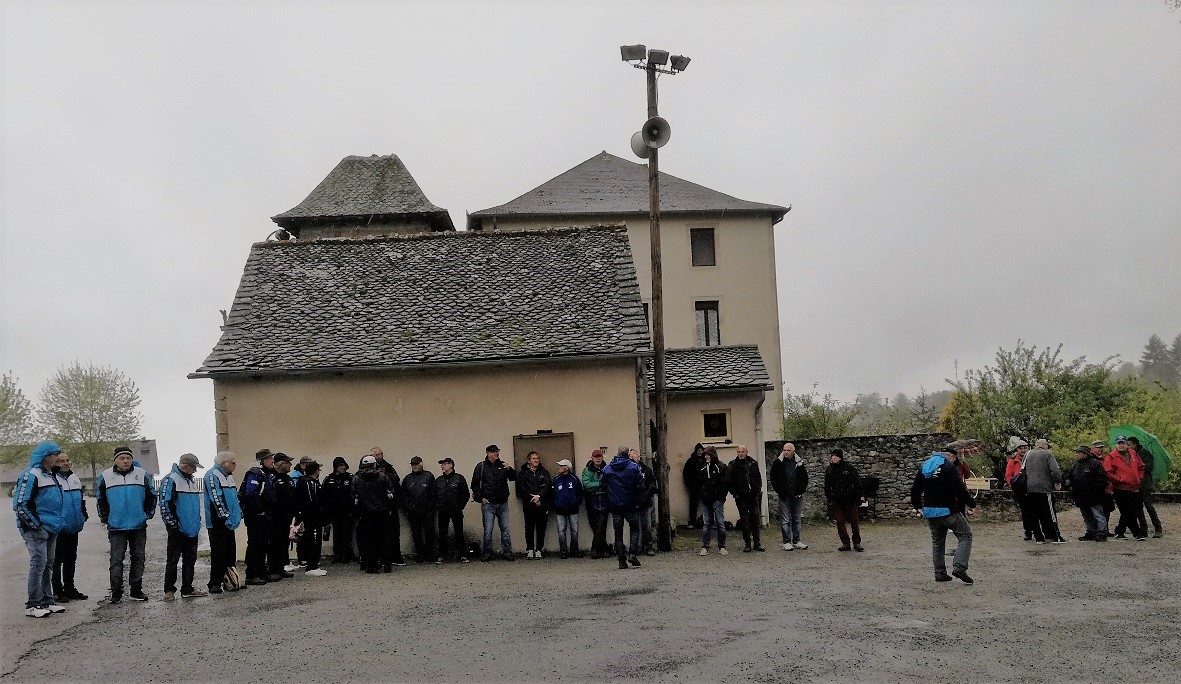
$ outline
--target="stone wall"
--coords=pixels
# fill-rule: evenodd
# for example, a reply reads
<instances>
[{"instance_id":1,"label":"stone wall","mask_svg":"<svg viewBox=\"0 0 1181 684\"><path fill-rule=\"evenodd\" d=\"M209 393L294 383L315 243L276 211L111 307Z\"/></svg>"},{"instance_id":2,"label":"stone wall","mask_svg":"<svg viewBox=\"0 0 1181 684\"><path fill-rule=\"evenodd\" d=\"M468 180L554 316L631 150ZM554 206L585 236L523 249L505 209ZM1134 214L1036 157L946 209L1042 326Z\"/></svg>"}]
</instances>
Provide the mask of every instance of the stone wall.
<instances>
[{"instance_id":1,"label":"stone wall","mask_svg":"<svg viewBox=\"0 0 1181 684\"><path fill-rule=\"evenodd\" d=\"M910 514L910 489L919 466L930 454L953 440L952 436L945 433L867 436L807 440L765 441L765 455L768 473L773 460L778 457L785 442L790 441L796 446L797 453L804 459L809 477L804 513L806 517L823 517L828 514L823 488L824 472L829 464L829 452L835 448L843 449L847 461L856 467L862 477L871 475L881 479L877 500L877 515L883 518L901 518ZM777 524L778 498L768 482L768 511L772 525Z\"/></svg>"}]
</instances>

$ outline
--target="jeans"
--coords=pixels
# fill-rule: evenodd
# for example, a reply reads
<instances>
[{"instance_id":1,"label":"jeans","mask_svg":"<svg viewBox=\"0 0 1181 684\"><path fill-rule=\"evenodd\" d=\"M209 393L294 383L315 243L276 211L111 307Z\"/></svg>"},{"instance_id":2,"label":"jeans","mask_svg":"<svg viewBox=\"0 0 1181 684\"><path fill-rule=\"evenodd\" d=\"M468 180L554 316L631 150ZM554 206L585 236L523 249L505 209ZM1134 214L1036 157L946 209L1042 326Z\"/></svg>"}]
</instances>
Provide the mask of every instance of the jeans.
<instances>
[{"instance_id":1,"label":"jeans","mask_svg":"<svg viewBox=\"0 0 1181 684\"><path fill-rule=\"evenodd\" d=\"M211 589L222 586L227 569L236 565L236 543L235 532L226 528L224 522L216 519L213 527L207 529L210 545L210 576L208 585Z\"/></svg>"},{"instance_id":2,"label":"jeans","mask_svg":"<svg viewBox=\"0 0 1181 684\"><path fill-rule=\"evenodd\" d=\"M803 495L798 495L779 500L779 512L782 538L783 543L801 543L801 530L803 507Z\"/></svg>"},{"instance_id":3,"label":"jeans","mask_svg":"<svg viewBox=\"0 0 1181 684\"><path fill-rule=\"evenodd\" d=\"M123 590L124 557L130 549L130 561L129 582L131 591L137 593L141 592L145 560L146 528L135 530L109 530L108 535L110 546L110 586L112 595L121 595Z\"/></svg>"},{"instance_id":4,"label":"jeans","mask_svg":"<svg viewBox=\"0 0 1181 684\"><path fill-rule=\"evenodd\" d=\"M449 525L454 530L455 546L457 559L465 556L467 552L463 529L463 509L456 509L451 511L439 510L438 515L438 545L437 558L444 558L448 553L448 546L447 542Z\"/></svg>"},{"instance_id":5,"label":"jeans","mask_svg":"<svg viewBox=\"0 0 1181 684\"><path fill-rule=\"evenodd\" d=\"M527 500L523 505L524 522L527 550L544 550L546 529L548 525L548 511Z\"/></svg>"},{"instance_id":6,"label":"jeans","mask_svg":"<svg viewBox=\"0 0 1181 684\"><path fill-rule=\"evenodd\" d=\"M735 498L741 520L744 543L747 548L761 546L760 536L761 520L759 499L748 495Z\"/></svg>"},{"instance_id":7,"label":"jeans","mask_svg":"<svg viewBox=\"0 0 1181 684\"><path fill-rule=\"evenodd\" d=\"M957 537L957 545L953 560L953 570L957 572L966 572L969 562L972 543L972 531L963 514L957 513L927 520L930 529L932 541L932 557L934 569L934 573L937 578L947 576L945 557L946 535L949 530Z\"/></svg>"},{"instance_id":8,"label":"jeans","mask_svg":"<svg viewBox=\"0 0 1181 684\"><path fill-rule=\"evenodd\" d=\"M193 585L198 537L187 537L178 530L168 528L167 533L166 562L164 585L165 593L176 591L177 569L177 563L181 561L181 587L182 593L189 593L194 589Z\"/></svg>"},{"instance_id":9,"label":"jeans","mask_svg":"<svg viewBox=\"0 0 1181 684\"><path fill-rule=\"evenodd\" d=\"M63 595L77 591L74 581L77 556L78 533L59 533L56 541L52 577L52 584L55 595Z\"/></svg>"},{"instance_id":10,"label":"jeans","mask_svg":"<svg viewBox=\"0 0 1181 684\"><path fill-rule=\"evenodd\" d=\"M416 560L420 562L424 560L433 558L435 542L435 532L436 522L434 518L434 510L424 512L408 512L409 519Z\"/></svg>"},{"instance_id":11,"label":"jeans","mask_svg":"<svg viewBox=\"0 0 1181 684\"><path fill-rule=\"evenodd\" d=\"M613 524L616 555L622 559L625 555L625 547L623 541L623 527L626 520L629 528L630 544L627 548L627 555L634 556L638 555L640 529L637 511L629 511L618 513L612 511L611 515Z\"/></svg>"},{"instance_id":12,"label":"jeans","mask_svg":"<svg viewBox=\"0 0 1181 684\"><path fill-rule=\"evenodd\" d=\"M1086 536L1094 537L1100 532L1106 534L1108 530L1106 515L1102 504L1096 504L1088 506L1080 506L1080 510L1084 523L1086 532Z\"/></svg>"},{"instance_id":13,"label":"jeans","mask_svg":"<svg viewBox=\"0 0 1181 684\"><path fill-rule=\"evenodd\" d=\"M709 548L713 533L716 527L718 540L718 549L725 548L726 534L724 519L724 501L702 502L699 509L702 519L702 548Z\"/></svg>"},{"instance_id":14,"label":"jeans","mask_svg":"<svg viewBox=\"0 0 1181 684\"><path fill-rule=\"evenodd\" d=\"M20 530L30 557L28 580L26 608L43 607L54 604L52 577L57 539L58 535L54 533L48 533L43 527L33 530Z\"/></svg>"},{"instance_id":15,"label":"jeans","mask_svg":"<svg viewBox=\"0 0 1181 684\"><path fill-rule=\"evenodd\" d=\"M558 540L560 552L563 553L571 552L577 554L579 551L579 543L578 539L579 529L579 514L576 512L572 514L556 514Z\"/></svg>"},{"instance_id":16,"label":"jeans","mask_svg":"<svg viewBox=\"0 0 1181 684\"><path fill-rule=\"evenodd\" d=\"M653 520L654 506L650 504L640 508L638 514L641 536L640 548L646 552L654 550L655 542L655 535L653 525Z\"/></svg>"},{"instance_id":17,"label":"jeans","mask_svg":"<svg viewBox=\"0 0 1181 684\"><path fill-rule=\"evenodd\" d=\"M846 527L847 523L851 528L853 546L859 546L861 542L859 523L860 512L858 502L843 503L832 500L832 511L837 525L838 537L844 546L850 546L850 535Z\"/></svg>"},{"instance_id":18,"label":"jeans","mask_svg":"<svg viewBox=\"0 0 1181 684\"><path fill-rule=\"evenodd\" d=\"M501 534L501 546L503 554L508 555L512 553L512 545L509 527L509 512L507 503L489 504L481 504L481 509L483 521L483 553L489 556L492 552L492 533L494 521L499 526Z\"/></svg>"},{"instance_id":19,"label":"jeans","mask_svg":"<svg viewBox=\"0 0 1181 684\"><path fill-rule=\"evenodd\" d=\"M246 573L247 578L256 578L261 579L267 576L266 560L269 543L269 532L268 519L261 516L253 516L245 521L247 532L247 543L245 555Z\"/></svg>"}]
</instances>

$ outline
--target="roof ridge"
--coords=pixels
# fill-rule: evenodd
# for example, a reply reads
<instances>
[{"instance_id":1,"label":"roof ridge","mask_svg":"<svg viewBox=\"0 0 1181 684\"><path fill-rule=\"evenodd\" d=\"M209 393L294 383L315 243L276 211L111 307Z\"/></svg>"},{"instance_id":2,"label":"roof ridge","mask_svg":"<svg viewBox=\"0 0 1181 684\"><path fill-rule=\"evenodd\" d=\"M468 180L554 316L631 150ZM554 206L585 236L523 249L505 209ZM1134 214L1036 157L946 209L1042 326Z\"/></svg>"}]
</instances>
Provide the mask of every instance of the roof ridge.
<instances>
[{"instance_id":1,"label":"roof ridge","mask_svg":"<svg viewBox=\"0 0 1181 684\"><path fill-rule=\"evenodd\" d=\"M254 242L253 246L277 248L313 245L420 241L442 239L446 240L469 239L505 239L535 235L558 235L582 232L610 232L626 235L626 226L622 224L593 224L595 225L512 229L492 231L450 231L426 233L329 237L301 240L280 240Z\"/></svg>"}]
</instances>

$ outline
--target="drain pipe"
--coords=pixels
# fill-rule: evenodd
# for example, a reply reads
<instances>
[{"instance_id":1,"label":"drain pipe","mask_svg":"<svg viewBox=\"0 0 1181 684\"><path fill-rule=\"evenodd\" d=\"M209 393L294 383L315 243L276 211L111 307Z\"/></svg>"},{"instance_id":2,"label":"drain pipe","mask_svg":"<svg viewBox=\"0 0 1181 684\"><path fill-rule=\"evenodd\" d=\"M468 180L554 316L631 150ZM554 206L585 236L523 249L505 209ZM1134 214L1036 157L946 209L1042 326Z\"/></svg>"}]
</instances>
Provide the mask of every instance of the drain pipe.
<instances>
[{"instance_id":1,"label":"drain pipe","mask_svg":"<svg viewBox=\"0 0 1181 684\"><path fill-rule=\"evenodd\" d=\"M754 409L754 417L756 444L760 455L760 468L763 472L764 487L761 496L761 526L766 526L769 520L768 503L769 473L766 467L766 451L763 439L763 423L761 410L766 398L765 391L761 396Z\"/></svg>"}]
</instances>

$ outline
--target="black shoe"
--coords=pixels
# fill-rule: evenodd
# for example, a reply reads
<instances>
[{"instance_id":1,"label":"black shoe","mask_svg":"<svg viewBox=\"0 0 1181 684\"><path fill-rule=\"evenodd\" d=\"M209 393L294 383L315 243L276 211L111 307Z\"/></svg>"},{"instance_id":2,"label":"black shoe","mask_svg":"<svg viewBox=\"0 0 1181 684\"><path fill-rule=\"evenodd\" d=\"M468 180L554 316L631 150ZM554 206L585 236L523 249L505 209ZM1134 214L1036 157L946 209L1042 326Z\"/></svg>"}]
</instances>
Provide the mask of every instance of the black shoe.
<instances>
[{"instance_id":1,"label":"black shoe","mask_svg":"<svg viewBox=\"0 0 1181 684\"><path fill-rule=\"evenodd\" d=\"M217 586L208 586L207 590L209 594L219 594L223 593L223 588L219 585Z\"/></svg>"},{"instance_id":2,"label":"black shoe","mask_svg":"<svg viewBox=\"0 0 1181 684\"><path fill-rule=\"evenodd\" d=\"M965 584L970 585L974 584L973 579L968 575L966 571L953 571L952 576L961 580Z\"/></svg>"},{"instance_id":3,"label":"black shoe","mask_svg":"<svg viewBox=\"0 0 1181 684\"><path fill-rule=\"evenodd\" d=\"M619 569L627 570L629 567L627 561L625 557L621 555L618 558L618 563Z\"/></svg>"},{"instance_id":4,"label":"black shoe","mask_svg":"<svg viewBox=\"0 0 1181 684\"><path fill-rule=\"evenodd\" d=\"M117 604L121 602L122 596L122 592L112 592L108 599L108 604Z\"/></svg>"},{"instance_id":5,"label":"black shoe","mask_svg":"<svg viewBox=\"0 0 1181 684\"><path fill-rule=\"evenodd\" d=\"M490 562L493 558L492 554L490 553L485 553L481 558L482 563L483 562Z\"/></svg>"},{"instance_id":6,"label":"black shoe","mask_svg":"<svg viewBox=\"0 0 1181 684\"><path fill-rule=\"evenodd\" d=\"M386 564L382 566L382 572L388 574L392 572L392 565L390 564Z\"/></svg>"},{"instance_id":7,"label":"black shoe","mask_svg":"<svg viewBox=\"0 0 1181 684\"><path fill-rule=\"evenodd\" d=\"M1026 533L1024 536L1024 540L1027 541L1032 541L1034 536L1030 533Z\"/></svg>"},{"instance_id":8,"label":"black shoe","mask_svg":"<svg viewBox=\"0 0 1181 684\"><path fill-rule=\"evenodd\" d=\"M1163 537L1163 531L1161 530L1156 530L1152 536L1152 538L1156 538L1158 539Z\"/></svg>"},{"instance_id":9,"label":"black shoe","mask_svg":"<svg viewBox=\"0 0 1181 684\"><path fill-rule=\"evenodd\" d=\"M1100 542L1106 542L1107 540L1107 535L1101 533L1097 536L1093 538L1093 541Z\"/></svg>"},{"instance_id":10,"label":"black shoe","mask_svg":"<svg viewBox=\"0 0 1181 684\"><path fill-rule=\"evenodd\" d=\"M855 545L853 549L857 552L864 552L865 548L859 545Z\"/></svg>"},{"instance_id":11,"label":"black shoe","mask_svg":"<svg viewBox=\"0 0 1181 684\"><path fill-rule=\"evenodd\" d=\"M266 575L265 579L268 582L276 582L281 581L285 577L281 574L274 573Z\"/></svg>"},{"instance_id":12,"label":"black shoe","mask_svg":"<svg viewBox=\"0 0 1181 684\"><path fill-rule=\"evenodd\" d=\"M628 558L628 563L633 567L641 567L641 564L637 556L633 555Z\"/></svg>"},{"instance_id":13,"label":"black shoe","mask_svg":"<svg viewBox=\"0 0 1181 684\"><path fill-rule=\"evenodd\" d=\"M502 558L507 561L514 561L516 560L515 556L511 553L502 553Z\"/></svg>"},{"instance_id":14,"label":"black shoe","mask_svg":"<svg viewBox=\"0 0 1181 684\"><path fill-rule=\"evenodd\" d=\"M1089 534L1085 534L1082 536L1078 537L1079 542L1080 541L1091 541L1095 540L1095 537L1088 533Z\"/></svg>"},{"instance_id":15,"label":"black shoe","mask_svg":"<svg viewBox=\"0 0 1181 684\"><path fill-rule=\"evenodd\" d=\"M54 603L59 604L65 604L70 602L70 598L64 594L55 594L54 599Z\"/></svg>"},{"instance_id":16,"label":"black shoe","mask_svg":"<svg viewBox=\"0 0 1181 684\"><path fill-rule=\"evenodd\" d=\"M251 586L260 586L265 585L269 582L264 578L247 578L244 584Z\"/></svg>"},{"instance_id":17,"label":"black shoe","mask_svg":"<svg viewBox=\"0 0 1181 684\"><path fill-rule=\"evenodd\" d=\"M755 546L754 549L757 552L765 552L766 550L767 549L760 545L759 546Z\"/></svg>"},{"instance_id":18,"label":"black shoe","mask_svg":"<svg viewBox=\"0 0 1181 684\"><path fill-rule=\"evenodd\" d=\"M949 582L953 580L952 576L945 574L941 575L937 575L935 578L935 582Z\"/></svg>"},{"instance_id":19,"label":"black shoe","mask_svg":"<svg viewBox=\"0 0 1181 684\"><path fill-rule=\"evenodd\" d=\"M368 574L379 574L379 570L375 568L368 568L363 571Z\"/></svg>"},{"instance_id":20,"label":"black shoe","mask_svg":"<svg viewBox=\"0 0 1181 684\"><path fill-rule=\"evenodd\" d=\"M568 558L568 553L565 551L560 551L559 553L559 557L560 559L564 559Z\"/></svg>"},{"instance_id":21,"label":"black shoe","mask_svg":"<svg viewBox=\"0 0 1181 684\"><path fill-rule=\"evenodd\" d=\"M284 571L279 574L281 574L283 578L294 578L295 574L285 571Z\"/></svg>"},{"instance_id":22,"label":"black shoe","mask_svg":"<svg viewBox=\"0 0 1181 684\"><path fill-rule=\"evenodd\" d=\"M148 597L140 590L133 590L129 593L129 597L134 600L143 602L148 600Z\"/></svg>"},{"instance_id":23,"label":"black shoe","mask_svg":"<svg viewBox=\"0 0 1181 684\"><path fill-rule=\"evenodd\" d=\"M400 567L405 567L407 564L404 558L399 557L394 560L393 565Z\"/></svg>"},{"instance_id":24,"label":"black shoe","mask_svg":"<svg viewBox=\"0 0 1181 684\"><path fill-rule=\"evenodd\" d=\"M745 547L744 545L743 551L744 553L748 553L752 552L752 548L750 545L746 545Z\"/></svg>"},{"instance_id":25,"label":"black shoe","mask_svg":"<svg viewBox=\"0 0 1181 684\"><path fill-rule=\"evenodd\" d=\"M66 594L70 599L75 600L86 600L90 597L80 592L75 588L67 590Z\"/></svg>"},{"instance_id":26,"label":"black shoe","mask_svg":"<svg viewBox=\"0 0 1181 684\"><path fill-rule=\"evenodd\" d=\"M851 547L848 545L843 545L839 547L838 546L838 551L846 552L851 550Z\"/></svg>"}]
</instances>

